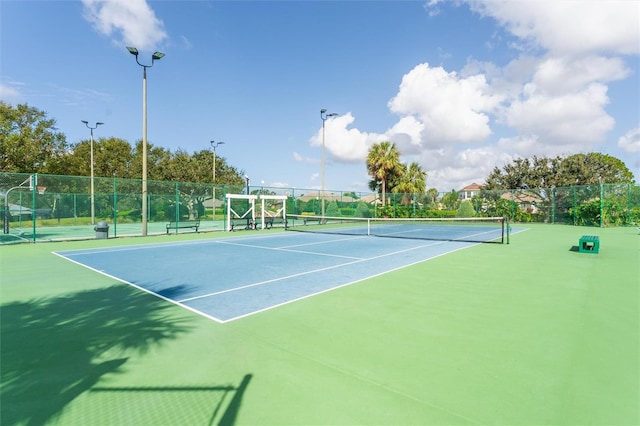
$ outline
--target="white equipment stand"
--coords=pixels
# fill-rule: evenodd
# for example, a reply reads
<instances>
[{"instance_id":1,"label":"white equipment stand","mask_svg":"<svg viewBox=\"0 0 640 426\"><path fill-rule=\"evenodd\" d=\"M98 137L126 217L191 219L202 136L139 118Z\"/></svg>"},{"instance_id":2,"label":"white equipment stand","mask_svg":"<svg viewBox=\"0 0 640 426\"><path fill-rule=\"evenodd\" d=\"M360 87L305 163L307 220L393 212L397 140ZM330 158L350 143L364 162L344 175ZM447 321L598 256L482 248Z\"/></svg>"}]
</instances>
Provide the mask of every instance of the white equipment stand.
<instances>
[{"instance_id":1,"label":"white equipment stand","mask_svg":"<svg viewBox=\"0 0 640 426\"><path fill-rule=\"evenodd\" d=\"M265 230L266 226L265 219L267 215L272 218L277 216L282 212L283 224L286 219L286 201L288 197L285 195L260 195L261 203L261 229ZM273 215L265 209L265 200L282 200L282 208L277 211Z\"/></svg>"},{"instance_id":2,"label":"white equipment stand","mask_svg":"<svg viewBox=\"0 0 640 426\"><path fill-rule=\"evenodd\" d=\"M258 198L257 195L233 194L226 194L227 202L227 216L226 231L232 231L231 220L234 219L245 219L250 220L249 224L255 224L255 200ZM241 216L234 211L231 207L231 199L242 199L247 200L250 204L250 208Z\"/></svg>"}]
</instances>

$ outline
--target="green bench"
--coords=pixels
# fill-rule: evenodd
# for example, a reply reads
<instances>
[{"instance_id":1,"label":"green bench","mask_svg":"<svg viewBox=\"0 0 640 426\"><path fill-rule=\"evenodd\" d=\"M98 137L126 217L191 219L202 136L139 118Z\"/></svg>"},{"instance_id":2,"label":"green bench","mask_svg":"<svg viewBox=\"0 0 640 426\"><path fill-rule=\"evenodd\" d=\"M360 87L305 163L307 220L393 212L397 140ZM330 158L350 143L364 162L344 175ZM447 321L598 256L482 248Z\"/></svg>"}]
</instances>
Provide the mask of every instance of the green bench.
<instances>
[{"instance_id":1,"label":"green bench","mask_svg":"<svg viewBox=\"0 0 640 426\"><path fill-rule=\"evenodd\" d=\"M253 230L257 229L255 221L249 218L236 218L230 220L230 231L234 231L238 229Z\"/></svg>"},{"instance_id":2,"label":"green bench","mask_svg":"<svg viewBox=\"0 0 640 426\"><path fill-rule=\"evenodd\" d=\"M200 225L200 220L199 219L195 220L185 220L177 222L171 222L166 225L166 231L168 235L170 230L176 230L176 234L178 229L189 228L195 228L196 234Z\"/></svg>"},{"instance_id":3,"label":"green bench","mask_svg":"<svg viewBox=\"0 0 640 426\"><path fill-rule=\"evenodd\" d=\"M591 235L583 235L579 240L579 252L584 253L588 253L597 254L599 251L599 237Z\"/></svg>"}]
</instances>

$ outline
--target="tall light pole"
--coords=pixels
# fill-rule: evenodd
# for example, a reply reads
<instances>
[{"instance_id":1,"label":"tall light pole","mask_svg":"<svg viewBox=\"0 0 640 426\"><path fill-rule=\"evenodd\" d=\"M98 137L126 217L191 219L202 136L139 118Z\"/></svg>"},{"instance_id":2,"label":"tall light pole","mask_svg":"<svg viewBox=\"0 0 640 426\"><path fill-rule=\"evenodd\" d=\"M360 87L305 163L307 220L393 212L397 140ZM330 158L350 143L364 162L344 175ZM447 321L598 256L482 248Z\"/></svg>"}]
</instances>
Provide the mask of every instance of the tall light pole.
<instances>
[{"instance_id":1,"label":"tall light pole","mask_svg":"<svg viewBox=\"0 0 640 426\"><path fill-rule=\"evenodd\" d=\"M127 47L127 50L136 57L137 64L143 67L143 148L142 159L143 163L142 178L142 235L147 236L147 99L146 80L147 68L152 67L155 61L160 59L165 56L165 54L157 51L153 53L151 65L143 65L138 60L139 51L133 47Z\"/></svg>"},{"instance_id":2,"label":"tall light pole","mask_svg":"<svg viewBox=\"0 0 640 426\"><path fill-rule=\"evenodd\" d=\"M213 215L213 219L215 222L215 213L216 209L215 202L216 202L215 195L215 191L216 169L216 148L220 145L225 144L225 142L216 142L212 140L210 143L212 148L213 154L213 160L212 187L212 195Z\"/></svg>"},{"instance_id":3,"label":"tall light pole","mask_svg":"<svg viewBox=\"0 0 640 426\"><path fill-rule=\"evenodd\" d=\"M225 142L216 142L212 140L210 142L213 152L213 172L212 176L213 180L212 182L215 184L216 174L216 167L215 169L216 161L216 148L220 145L225 144Z\"/></svg>"},{"instance_id":4,"label":"tall light pole","mask_svg":"<svg viewBox=\"0 0 640 426\"><path fill-rule=\"evenodd\" d=\"M321 172L321 216L325 216L325 201L324 197L325 185L325 122L328 118L333 117L339 115L336 113L331 113L327 114L327 109L320 109L320 115L322 122L322 149Z\"/></svg>"},{"instance_id":5,"label":"tall light pole","mask_svg":"<svg viewBox=\"0 0 640 426\"><path fill-rule=\"evenodd\" d=\"M89 126L88 121L84 120L80 121L85 124L90 130L90 178L91 208L91 224L94 225L95 223L95 201L94 178L94 147L93 130L99 126L105 124L101 122L96 122L94 127Z\"/></svg>"}]
</instances>

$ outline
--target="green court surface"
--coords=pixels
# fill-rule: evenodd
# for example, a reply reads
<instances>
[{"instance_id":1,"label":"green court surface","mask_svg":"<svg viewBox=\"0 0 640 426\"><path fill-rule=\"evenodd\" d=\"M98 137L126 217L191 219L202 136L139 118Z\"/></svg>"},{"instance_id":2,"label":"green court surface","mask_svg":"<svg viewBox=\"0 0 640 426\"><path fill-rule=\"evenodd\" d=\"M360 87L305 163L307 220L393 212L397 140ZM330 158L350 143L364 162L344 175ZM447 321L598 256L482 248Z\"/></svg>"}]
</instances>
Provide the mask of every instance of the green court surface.
<instances>
[{"instance_id":1,"label":"green court surface","mask_svg":"<svg viewBox=\"0 0 640 426\"><path fill-rule=\"evenodd\" d=\"M529 230L511 236L510 245L482 244L237 320L221 324L54 255L52 251L228 237L227 232L0 246L1 382L1 425L67 425L460 425L640 425L640 236L636 228L585 228L556 225L527 225ZM578 252L578 240L584 234L600 236L598 254ZM210 265L213 274L225 265ZM269 267L247 263L248 267Z\"/></svg>"}]
</instances>

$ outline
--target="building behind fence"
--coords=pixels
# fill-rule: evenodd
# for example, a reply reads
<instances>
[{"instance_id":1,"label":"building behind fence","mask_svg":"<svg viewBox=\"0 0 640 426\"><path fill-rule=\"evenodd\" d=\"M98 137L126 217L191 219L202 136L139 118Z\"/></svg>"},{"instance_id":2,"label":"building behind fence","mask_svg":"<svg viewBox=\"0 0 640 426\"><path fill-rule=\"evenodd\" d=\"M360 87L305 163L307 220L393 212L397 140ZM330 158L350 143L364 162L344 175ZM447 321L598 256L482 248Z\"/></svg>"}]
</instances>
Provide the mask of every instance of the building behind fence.
<instances>
[{"instance_id":1,"label":"building behind fence","mask_svg":"<svg viewBox=\"0 0 640 426\"><path fill-rule=\"evenodd\" d=\"M505 216L516 222L535 222L599 227L637 225L640 221L640 186L632 184L602 184L568 187L477 191L470 197L452 197L451 193L427 194L386 194L387 204L383 206L379 194L363 192L307 189L160 181L148 180L147 218L149 234L168 233L167 223L199 219L202 231L224 230L227 194L248 194L286 195L286 213L292 214L320 215L323 210L326 216L387 217L436 217ZM78 176L36 175L17 173L0 173L0 195L2 202L3 233L0 237L0 243L90 238L95 237L95 223L106 222L110 228L110 237L142 235L142 207L141 180L95 177L92 195L90 178ZM243 200L231 200L233 211L243 213L250 205ZM277 213L283 206L273 201L264 208Z\"/></svg>"}]
</instances>

